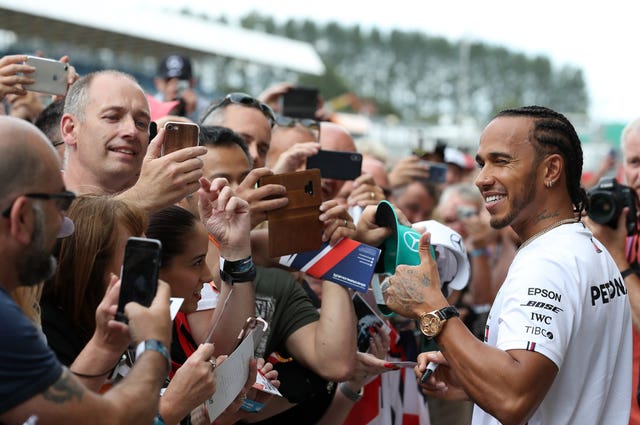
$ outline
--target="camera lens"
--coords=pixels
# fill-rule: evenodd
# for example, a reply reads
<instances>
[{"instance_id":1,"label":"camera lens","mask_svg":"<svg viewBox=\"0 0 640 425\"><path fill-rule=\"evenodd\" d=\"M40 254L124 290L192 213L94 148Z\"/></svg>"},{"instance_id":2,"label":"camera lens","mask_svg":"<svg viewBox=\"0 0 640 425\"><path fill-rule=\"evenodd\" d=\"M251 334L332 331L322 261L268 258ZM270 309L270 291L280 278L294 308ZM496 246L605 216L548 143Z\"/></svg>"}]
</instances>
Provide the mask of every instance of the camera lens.
<instances>
[{"instance_id":1,"label":"camera lens","mask_svg":"<svg viewBox=\"0 0 640 425\"><path fill-rule=\"evenodd\" d=\"M608 224L614 217L616 207L615 204L615 200L609 194L597 193L590 197L588 214L591 219L600 224Z\"/></svg>"}]
</instances>

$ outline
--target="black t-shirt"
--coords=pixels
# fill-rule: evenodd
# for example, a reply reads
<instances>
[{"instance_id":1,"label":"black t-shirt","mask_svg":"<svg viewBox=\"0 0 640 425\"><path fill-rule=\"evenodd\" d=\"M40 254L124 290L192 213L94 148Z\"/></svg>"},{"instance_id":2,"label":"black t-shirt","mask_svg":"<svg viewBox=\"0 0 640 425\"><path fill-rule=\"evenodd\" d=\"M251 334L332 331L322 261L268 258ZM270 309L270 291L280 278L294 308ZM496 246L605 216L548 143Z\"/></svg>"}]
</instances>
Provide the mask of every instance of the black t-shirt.
<instances>
[{"instance_id":1,"label":"black t-shirt","mask_svg":"<svg viewBox=\"0 0 640 425\"><path fill-rule=\"evenodd\" d=\"M42 334L28 319L6 291L0 287L0 415L43 392L58 380L62 373L62 367L54 354L47 346Z\"/></svg>"}]
</instances>

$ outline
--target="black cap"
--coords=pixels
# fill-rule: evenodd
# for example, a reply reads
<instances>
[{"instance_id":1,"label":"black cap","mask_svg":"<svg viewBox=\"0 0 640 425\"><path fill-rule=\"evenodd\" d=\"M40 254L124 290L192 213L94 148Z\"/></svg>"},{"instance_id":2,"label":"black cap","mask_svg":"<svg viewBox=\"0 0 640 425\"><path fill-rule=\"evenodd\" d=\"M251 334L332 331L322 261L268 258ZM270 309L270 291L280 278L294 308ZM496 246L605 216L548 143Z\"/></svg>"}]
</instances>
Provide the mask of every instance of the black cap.
<instances>
[{"instance_id":1,"label":"black cap","mask_svg":"<svg viewBox=\"0 0 640 425\"><path fill-rule=\"evenodd\" d=\"M163 59L159 64L157 75L158 77L167 79L176 78L183 80L187 80L192 78L192 68L190 59L186 56L181 54L171 54Z\"/></svg>"}]
</instances>

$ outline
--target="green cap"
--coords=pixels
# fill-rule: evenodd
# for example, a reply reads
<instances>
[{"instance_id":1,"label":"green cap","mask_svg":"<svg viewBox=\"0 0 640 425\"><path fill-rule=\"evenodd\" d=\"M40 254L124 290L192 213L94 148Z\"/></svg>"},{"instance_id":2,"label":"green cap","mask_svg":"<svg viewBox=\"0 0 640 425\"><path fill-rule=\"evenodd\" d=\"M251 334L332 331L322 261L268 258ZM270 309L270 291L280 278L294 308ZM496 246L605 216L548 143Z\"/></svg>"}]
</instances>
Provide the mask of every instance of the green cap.
<instances>
[{"instance_id":1,"label":"green cap","mask_svg":"<svg viewBox=\"0 0 640 425\"><path fill-rule=\"evenodd\" d=\"M381 258L376 267L376 273L394 274L397 266L401 264L408 265L420 265L419 246L419 242L421 234L415 230L398 222L398 219L393 207L388 201L381 201L378 205L375 217L375 223L380 226L392 228L393 233L389 238L385 239L381 247ZM435 259L435 252L431 246L431 254Z\"/></svg>"}]
</instances>

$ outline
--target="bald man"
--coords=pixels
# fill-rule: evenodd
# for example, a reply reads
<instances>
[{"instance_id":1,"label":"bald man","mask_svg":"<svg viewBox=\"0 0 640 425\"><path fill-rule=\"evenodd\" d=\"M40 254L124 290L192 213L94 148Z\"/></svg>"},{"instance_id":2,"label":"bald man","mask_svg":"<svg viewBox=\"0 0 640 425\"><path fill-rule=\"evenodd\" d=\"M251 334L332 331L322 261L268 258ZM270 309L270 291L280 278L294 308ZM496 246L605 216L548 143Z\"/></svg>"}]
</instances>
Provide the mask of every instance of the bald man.
<instances>
[{"instance_id":1,"label":"bald man","mask_svg":"<svg viewBox=\"0 0 640 425\"><path fill-rule=\"evenodd\" d=\"M9 294L18 287L35 285L49 277L55 270L56 263L51 254L65 217L64 213L75 196L66 190L60 171L60 160L55 150L45 135L34 126L16 118L0 116L0 177L4 183L0 187L0 321L0 388L0 422L4 424L43 423L84 423L90 417L92 423L151 423L158 410L159 392L169 369L169 361L166 348L171 338L171 325L168 306L169 286L160 282L157 295L150 309L131 302L126 308L130 331L139 347L139 356L128 377L106 394L89 391L74 375L75 362L70 371L61 365L42 337L40 332L27 318ZM117 304L118 283L110 287L111 300ZM92 363L86 362L81 372L86 375L100 372L89 369ZM145 394L145 397L131 397L135 394ZM99 360L94 351L94 364Z\"/></svg>"}]
</instances>

